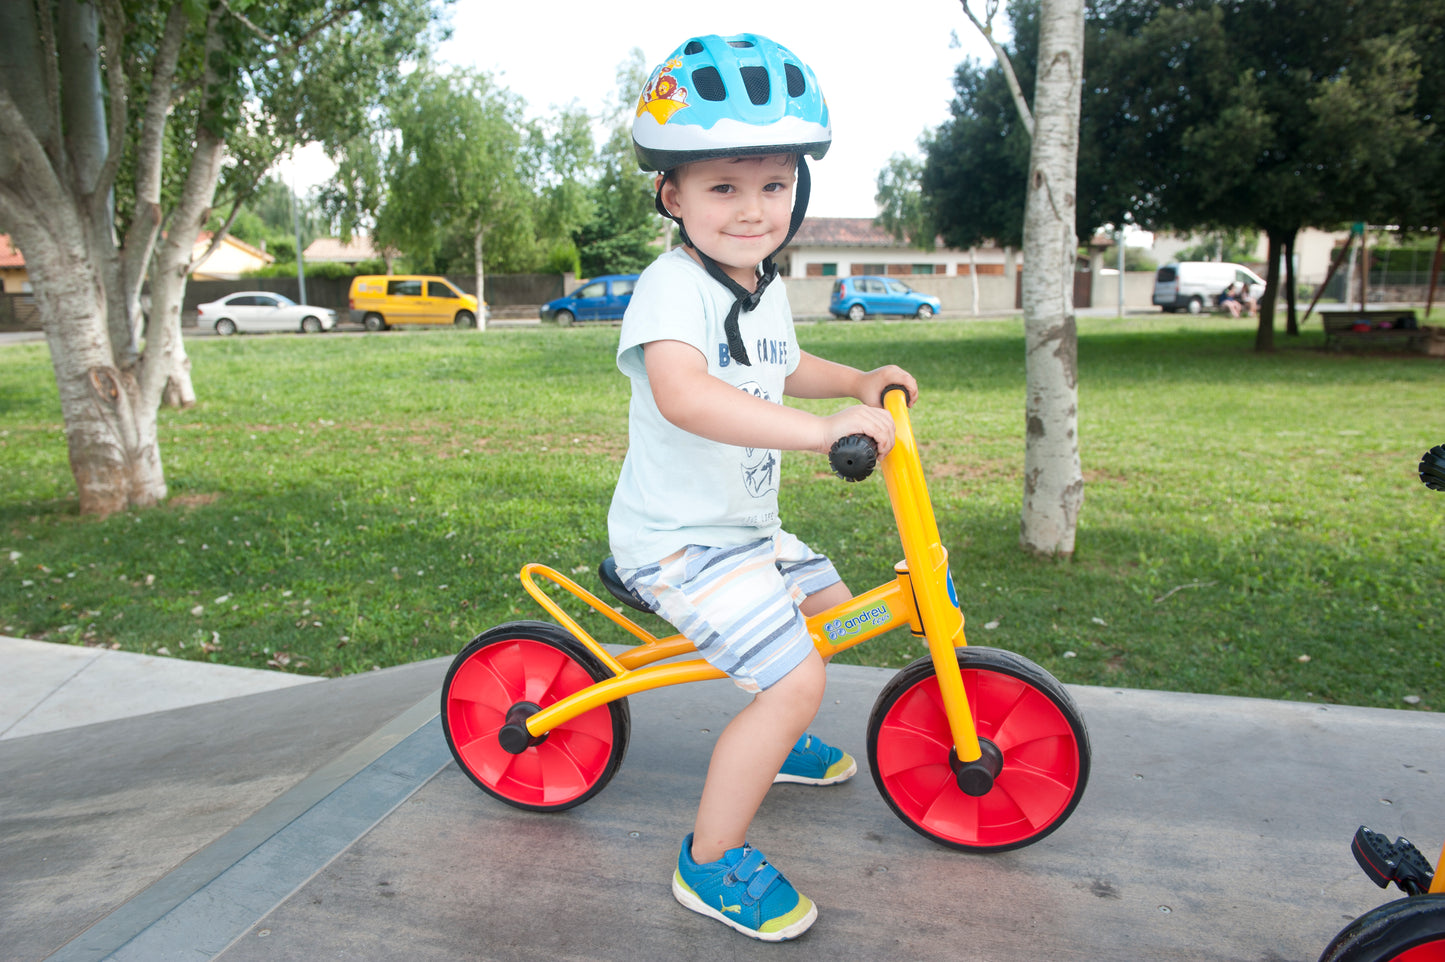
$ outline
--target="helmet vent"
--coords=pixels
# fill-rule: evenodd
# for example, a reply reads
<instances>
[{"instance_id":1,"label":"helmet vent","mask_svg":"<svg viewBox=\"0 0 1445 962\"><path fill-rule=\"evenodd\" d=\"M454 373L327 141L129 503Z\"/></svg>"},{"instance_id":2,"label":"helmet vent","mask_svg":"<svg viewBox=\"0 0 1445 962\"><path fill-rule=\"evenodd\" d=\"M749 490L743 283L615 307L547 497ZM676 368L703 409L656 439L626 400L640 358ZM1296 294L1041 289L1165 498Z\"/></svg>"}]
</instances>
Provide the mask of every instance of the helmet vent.
<instances>
[{"instance_id":1,"label":"helmet vent","mask_svg":"<svg viewBox=\"0 0 1445 962\"><path fill-rule=\"evenodd\" d=\"M728 42L729 46L736 48L751 48L756 45L751 41L745 40L730 40Z\"/></svg>"},{"instance_id":2,"label":"helmet vent","mask_svg":"<svg viewBox=\"0 0 1445 962\"><path fill-rule=\"evenodd\" d=\"M739 69L752 105L763 105L768 103L771 95L769 74L766 67L756 66L744 66Z\"/></svg>"},{"instance_id":3,"label":"helmet vent","mask_svg":"<svg viewBox=\"0 0 1445 962\"><path fill-rule=\"evenodd\" d=\"M685 46L683 53L690 56L702 53L705 48L699 41L693 40Z\"/></svg>"},{"instance_id":4,"label":"helmet vent","mask_svg":"<svg viewBox=\"0 0 1445 962\"><path fill-rule=\"evenodd\" d=\"M806 91L806 84L804 76L800 68L792 63L786 63L784 67L788 96L795 98L801 97Z\"/></svg>"},{"instance_id":5,"label":"helmet vent","mask_svg":"<svg viewBox=\"0 0 1445 962\"><path fill-rule=\"evenodd\" d=\"M726 89L718 70L712 66L705 66L694 71L691 76L693 89L705 100L719 102L726 100Z\"/></svg>"}]
</instances>

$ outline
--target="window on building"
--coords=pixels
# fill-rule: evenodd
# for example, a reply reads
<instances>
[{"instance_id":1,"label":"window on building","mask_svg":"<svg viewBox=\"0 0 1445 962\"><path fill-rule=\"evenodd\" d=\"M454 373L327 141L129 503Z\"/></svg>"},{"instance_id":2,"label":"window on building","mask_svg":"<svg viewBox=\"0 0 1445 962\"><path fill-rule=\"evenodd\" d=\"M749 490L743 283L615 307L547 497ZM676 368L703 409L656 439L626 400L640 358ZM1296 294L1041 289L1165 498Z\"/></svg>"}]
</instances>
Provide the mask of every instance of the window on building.
<instances>
[{"instance_id":1,"label":"window on building","mask_svg":"<svg viewBox=\"0 0 1445 962\"><path fill-rule=\"evenodd\" d=\"M869 275L877 275L887 273L887 265L880 263L855 263L852 267L852 276Z\"/></svg>"}]
</instances>

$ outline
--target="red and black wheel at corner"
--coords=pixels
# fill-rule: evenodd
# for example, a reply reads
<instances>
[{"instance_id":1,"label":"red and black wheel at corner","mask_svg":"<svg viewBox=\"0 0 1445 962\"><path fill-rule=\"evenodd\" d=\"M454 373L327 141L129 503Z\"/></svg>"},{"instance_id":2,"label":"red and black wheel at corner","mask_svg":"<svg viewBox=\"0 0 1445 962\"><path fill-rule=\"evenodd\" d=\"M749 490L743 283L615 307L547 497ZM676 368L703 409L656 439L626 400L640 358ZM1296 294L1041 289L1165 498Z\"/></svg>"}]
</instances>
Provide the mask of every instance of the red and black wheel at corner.
<instances>
[{"instance_id":1,"label":"red and black wheel at corner","mask_svg":"<svg viewBox=\"0 0 1445 962\"><path fill-rule=\"evenodd\" d=\"M1445 894L1415 896L1390 902L1360 916L1338 934L1320 958L1320 962L1445 962Z\"/></svg>"},{"instance_id":2,"label":"red and black wheel at corner","mask_svg":"<svg viewBox=\"0 0 1445 962\"><path fill-rule=\"evenodd\" d=\"M581 804L603 789L620 767L630 736L630 712L625 698L599 706L555 728L517 755L505 749L499 736L513 707L528 703L541 709L612 675L579 641L557 625L539 622L517 622L499 626L476 637L457 655L449 669L441 692L441 716L447 744L462 770L485 792L515 807L535 811L560 811Z\"/></svg>"},{"instance_id":3,"label":"red and black wheel at corner","mask_svg":"<svg viewBox=\"0 0 1445 962\"><path fill-rule=\"evenodd\" d=\"M1050 834L1070 816L1084 793L1090 766L1090 746L1083 718L1065 688L1044 669L1011 652L981 647L960 647L955 652L978 735L1001 754L1002 765L986 793L976 796L961 790L952 762L953 742L932 660L920 657L893 677L880 694L871 713L867 739L870 764L877 789L895 813L915 831L945 846L979 852L1003 851L1028 845Z\"/></svg>"}]
</instances>

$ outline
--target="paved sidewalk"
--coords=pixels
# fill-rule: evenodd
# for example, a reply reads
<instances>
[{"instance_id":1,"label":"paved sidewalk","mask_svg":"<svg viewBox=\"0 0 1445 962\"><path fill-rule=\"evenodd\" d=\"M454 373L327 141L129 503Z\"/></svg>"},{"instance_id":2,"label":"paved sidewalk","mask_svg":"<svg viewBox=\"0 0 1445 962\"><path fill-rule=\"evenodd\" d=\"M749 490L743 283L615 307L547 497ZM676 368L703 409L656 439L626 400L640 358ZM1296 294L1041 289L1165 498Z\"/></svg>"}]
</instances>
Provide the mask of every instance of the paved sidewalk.
<instances>
[{"instance_id":1,"label":"paved sidewalk","mask_svg":"<svg viewBox=\"0 0 1445 962\"><path fill-rule=\"evenodd\" d=\"M547 815L516 810L483 794L453 765L439 730L437 695L447 658L360 675L0 740L0 957L22 962L127 959L314 960L664 960L751 957L779 951L799 959L947 960L951 962L1312 962L1347 920L1388 899L1355 868L1347 844L1358 824L1413 838L1433 857L1444 832L1438 802L1445 794L1445 715L1072 686L1091 733L1094 767L1084 800L1067 824L1035 846L990 857L954 852L915 835L886 808L866 769L867 713L890 671L836 665L817 730L860 755L860 776L835 788L778 787L753 826L755 840L821 908L819 922L801 940L783 947L760 946L674 904L666 884L717 733L744 702L732 685L708 683L633 696L631 747L617 778L597 797L569 812ZM151 666L156 689L173 666Z\"/></svg>"}]
</instances>

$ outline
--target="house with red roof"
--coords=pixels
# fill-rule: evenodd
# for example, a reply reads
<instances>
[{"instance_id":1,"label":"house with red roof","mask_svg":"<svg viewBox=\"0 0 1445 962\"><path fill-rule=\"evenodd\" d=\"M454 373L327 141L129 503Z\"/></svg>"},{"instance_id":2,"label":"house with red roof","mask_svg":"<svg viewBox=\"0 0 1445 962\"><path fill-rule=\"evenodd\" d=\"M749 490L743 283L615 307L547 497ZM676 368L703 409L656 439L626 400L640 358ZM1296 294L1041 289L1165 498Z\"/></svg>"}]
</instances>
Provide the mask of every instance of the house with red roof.
<instances>
[{"instance_id":1,"label":"house with red roof","mask_svg":"<svg viewBox=\"0 0 1445 962\"><path fill-rule=\"evenodd\" d=\"M1007 272L1006 250L992 246L976 248L973 252L948 248L939 243L933 250L923 251L897 239L869 218L813 217L806 219L781 259L787 262L779 265L786 277L809 278L865 275L903 276L908 275L967 276L971 274L1004 276Z\"/></svg>"},{"instance_id":2,"label":"house with red roof","mask_svg":"<svg viewBox=\"0 0 1445 962\"><path fill-rule=\"evenodd\" d=\"M29 292L31 288L23 256L13 244L9 235L0 234L0 293L16 293Z\"/></svg>"}]
</instances>

